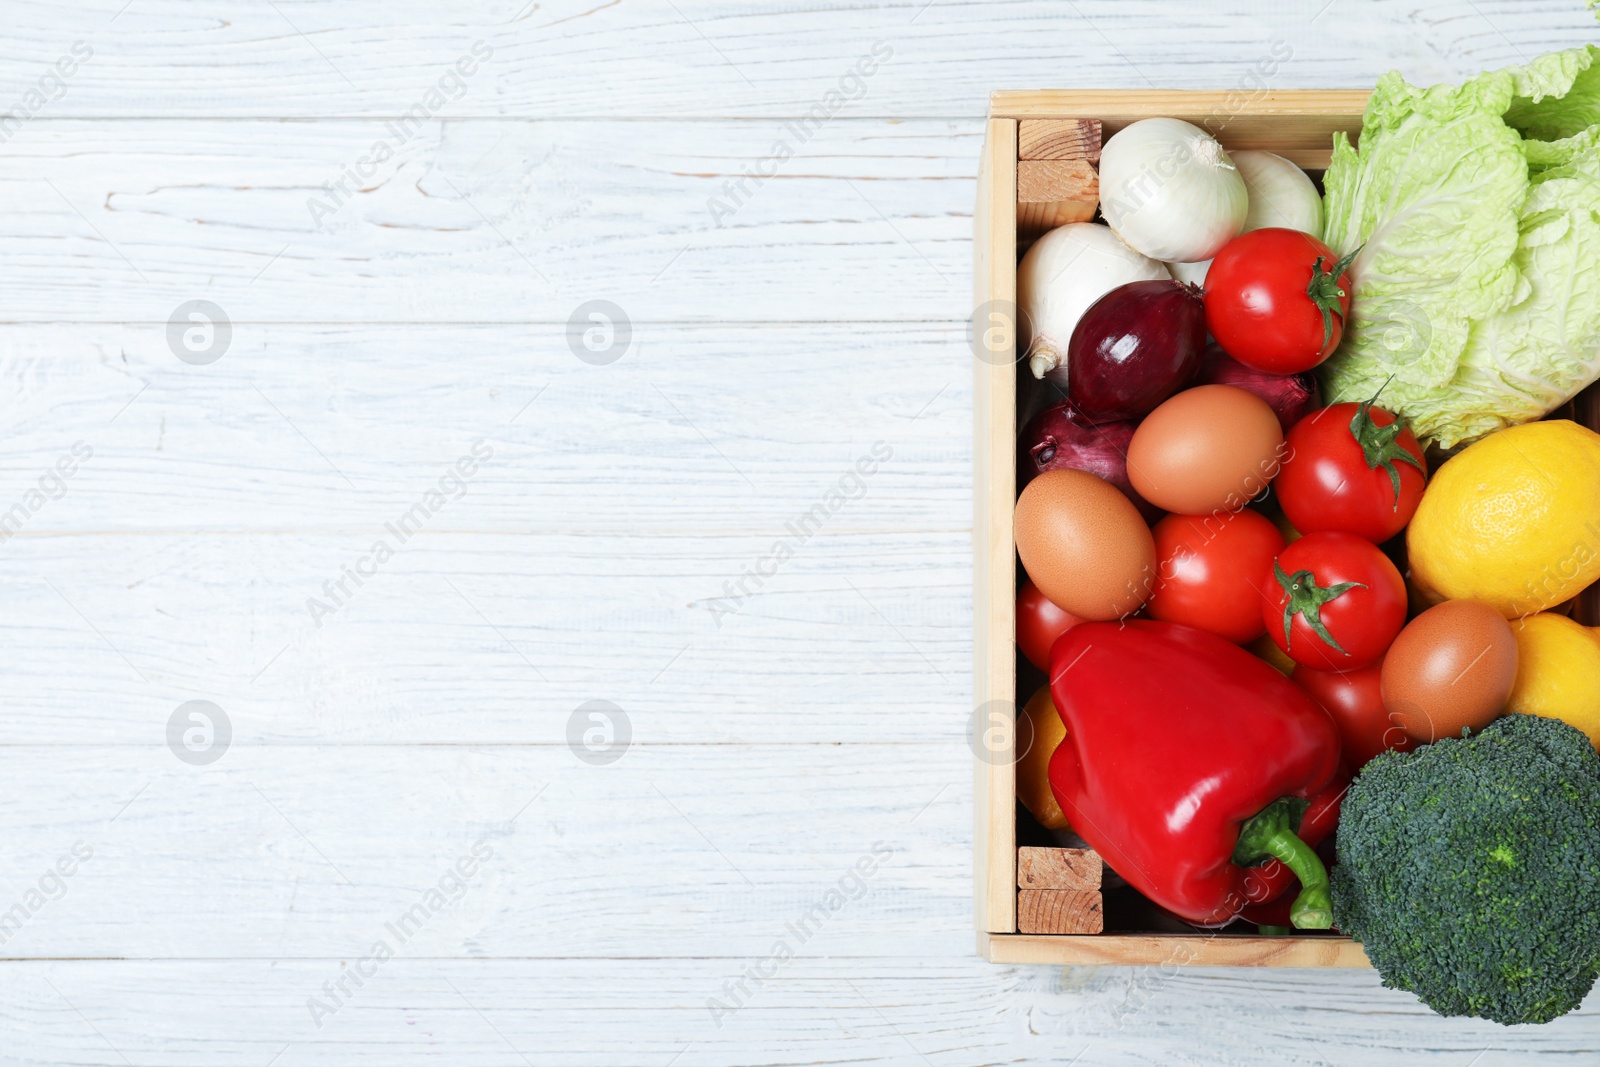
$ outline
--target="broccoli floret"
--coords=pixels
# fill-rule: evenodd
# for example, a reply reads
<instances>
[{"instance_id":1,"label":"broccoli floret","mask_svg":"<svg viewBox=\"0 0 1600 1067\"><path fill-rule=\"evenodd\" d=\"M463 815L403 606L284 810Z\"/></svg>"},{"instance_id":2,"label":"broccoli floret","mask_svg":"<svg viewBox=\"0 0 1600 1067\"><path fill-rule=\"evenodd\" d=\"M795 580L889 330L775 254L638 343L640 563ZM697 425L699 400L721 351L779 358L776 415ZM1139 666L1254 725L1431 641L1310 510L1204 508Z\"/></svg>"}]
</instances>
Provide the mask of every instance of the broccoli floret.
<instances>
[{"instance_id":1,"label":"broccoli floret","mask_svg":"<svg viewBox=\"0 0 1600 1067\"><path fill-rule=\"evenodd\" d=\"M1331 873L1335 925L1360 942L1387 987L1410 990L1440 1015L1477 1015L1501 1023L1546 1022L1577 1008L1600 974L1600 755L1581 731L1556 719L1514 714L1498 719L1475 736L1440 740L1407 753L1387 752L1365 766L1343 801L1337 840L1337 865Z\"/></svg>"}]
</instances>

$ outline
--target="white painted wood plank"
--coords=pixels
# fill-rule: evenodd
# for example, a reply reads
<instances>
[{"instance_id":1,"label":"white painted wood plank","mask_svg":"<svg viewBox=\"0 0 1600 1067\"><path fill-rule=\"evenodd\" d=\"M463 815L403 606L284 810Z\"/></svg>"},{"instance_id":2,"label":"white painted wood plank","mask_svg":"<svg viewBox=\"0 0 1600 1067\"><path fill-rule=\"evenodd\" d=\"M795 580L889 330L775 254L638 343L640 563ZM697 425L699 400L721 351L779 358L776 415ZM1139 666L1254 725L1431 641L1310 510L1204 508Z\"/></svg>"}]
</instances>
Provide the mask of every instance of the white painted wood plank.
<instances>
[{"instance_id":1,"label":"white painted wood plank","mask_svg":"<svg viewBox=\"0 0 1600 1067\"><path fill-rule=\"evenodd\" d=\"M369 535L66 535L14 540L3 547L5 714L0 744L160 744L168 716L181 701L206 698L225 708L239 743L255 745L563 744L574 709L591 700L611 700L628 715L637 744L896 743L936 739L960 748L971 709L970 545L966 533L841 532L816 535L746 599L727 596L724 585L773 555L771 535L705 533L650 536L432 533L417 536L377 567ZM358 565L377 572L343 598L324 587Z\"/></svg>"},{"instance_id":2,"label":"white painted wood plank","mask_svg":"<svg viewBox=\"0 0 1600 1067\"><path fill-rule=\"evenodd\" d=\"M1594 38L1594 24L1578 3L1518 0L1435 0L1409 5L1353 0L1328 11L1323 0L1287 4L1258 0L1197 4L1183 0L951 3L935 1L772 5L746 0L677 0L672 4L563 0L526 4L479 0L442 6L422 0L328 4L306 1L78 0L69 3L8 5L3 98L21 99L77 39L94 52L39 112L53 116L394 116L416 106L478 41L493 53L472 75L447 83L434 105L443 116L538 117L798 115L819 103L878 41L893 54L864 84L845 83L840 114L979 118L992 88L1143 86L1230 88L1277 39L1294 48L1294 59L1271 77L1278 87L1363 87L1394 66L1421 82L1457 78Z\"/></svg>"},{"instance_id":3,"label":"white painted wood plank","mask_svg":"<svg viewBox=\"0 0 1600 1067\"><path fill-rule=\"evenodd\" d=\"M6 1063L24 1067L148 1064L301 1067L308 1064L599 1067L633 1064L742 1067L754 1063L969 1067L999 1063L1088 1064L1107 1067L1270 1062L1285 1067L1344 1067L1404 1063L1516 1067L1536 1057L1581 1064L1591 1059L1600 1027L1600 1003L1543 1027L1506 1028L1479 1020L1439 1019L1407 995L1381 990L1371 972L1185 970L1169 978L1157 968L996 968L973 960L793 959L750 988L743 1007L716 1020L706 1004L755 961L723 958L652 961L513 961L420 959L402 953L373 972L318 1029L305 1002L340 975L340 961L15 962L0 964L0 1014L9 1029Z\"/></svg>"},{"instance_id":4,"label":"white painted wood plank","mask_svg":"<svg viewBox=\"0 0 1600 1067\"><path fill-rule=\"evenodd\" d=\"M895 740L930 706L952 706L951 738L968 703L970 470L967 359L960 327L647 327L622 362L597 368L572 357L558 328L240 326L224 358L200 368L175 359L160 326L7 327L0 400L8 456L0 464L0 520L26 516L17 534L0 543L0 578L9 592L8 742L150 742L177 700L205 697L230 710L239 739L255 743L553 743L578 704L605 697L637 717L641 742ZM394 529L481 436L494 455L403 544ZM95 451L65 482L65 496L48 471L80 441ZM380 572L359 585L345 571L359 566ZM377 567L377 541L398 554Z\"/></svg>"},{"instance_id":5,"label":"white painted wood plank","mask_svg":"<svg viewBox=\"0 0 1600 1067\"><path fill-rule=\"evenodd\" d=\"M0 233L0 280L7 321L166 322L180 302L212 300L235 322L314 321L566 322L590 300L611 300L635 321L964 320L970 313L970 218L981 125L976 121L841 121L824 128L770 180L737 186L749 161L770 152L777 131L771 121L592 123L430 121L368 174L346 178L389 132L381 122L115 122L39 120L0 152L0 188L9 212ZM323 189L344 181L348 194Z\"/></svg>"},{"instance_id":6,"label":"white painted wood plank","mask_svg":"<svg viewBox=\"0 0 1600 1067\"><path fill-rule=\"evenodd\" d=\"M631 745L610 765L582 763L558 735L542 746L254 746L238 740L210 765L188 766L156 739L156 747L10 747L0 835L8 843L0 912L7 913L79 840L92 855L18 930L2 930L4 957L336 958L365 951L395 923L412 954L435 956L616 958L760 954L837 888L849 897L812 916L811 954L962 957L971 949L966 813L970 808L968 753L951 728L908 723L903 740L875 745ZM477 870L463 876L409 928L400 919L446 878L462 855L478 857ZM170 708L127 709L159 736ZM649 733L648 717L638 715L636 736ZM698 714L692 704L662 714Z\"/></svg>"},{"instance_id":7,"label":"white painted wood plank","mask_svg":"<svg viewBox=\"0 0 1600 1067\"><path fill-rule=\"evenodd\" d=\"M478 441L492 454L471 478L467 494L441 511L426 529L502 533L613 533L636 537L704 532L778 534L843 482L853 499L828 515L827 531L964 531L970 526L970 356L963 325L677 326L641 323L618 361L598 367L574 357L563 326L305 326L240 322L222 358L197 367L175 357L165 324L0 326L0 520L78 440L95 453L69 478L67 495L40 507L21 528L20 539L69 531L344 532L363 544L410 508Z\"/></svg>"}]
</instances>

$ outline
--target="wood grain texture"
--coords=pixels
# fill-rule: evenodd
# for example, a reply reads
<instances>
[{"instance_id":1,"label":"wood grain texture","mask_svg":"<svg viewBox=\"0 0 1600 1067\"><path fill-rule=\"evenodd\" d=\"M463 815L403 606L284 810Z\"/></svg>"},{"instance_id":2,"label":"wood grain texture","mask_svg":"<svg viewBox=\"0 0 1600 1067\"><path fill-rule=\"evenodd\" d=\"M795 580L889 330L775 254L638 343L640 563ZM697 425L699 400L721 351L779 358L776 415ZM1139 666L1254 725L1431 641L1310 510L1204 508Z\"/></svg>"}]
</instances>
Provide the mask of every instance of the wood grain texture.
<instances>
[{"instance_id":1,"label":"wood grain texture","mask_svg":"<svg viewBox=\"0 0 1600 1067\"><path fill-rule=\"evenodd\" d=\"M1102 140L1101 121L1097 118L1073 118L1069 119L1024 119L1019 122L1018 143L1018 157L1020 161L1039 160L1082 160L1092 162L1098 161Z\"/></svg>"},{"instance_id":2,"label":"wood grain texture","mask_svg":"<svg viewBox=\"0 0 1600 1067\"><path fill-rule=\"evenodd\" d=\"M969 734L974 776L974 916L979 931L1008 932L1015 930L1015 820L992 817L995 812L1015 810L1015 728L1017 709L1014 626L1015 569L1012 506L1015 496L1015 473L1017 321L1015 265L1008 250L1015 248L1016 122L1008 119L991 119L987 125L974 220L973 441L973 687Z\"/></svg>"},{"instance_id":3,"label":"wood grain texture","mask_svg":"<svg viewBox=\"0 0 1600 1067\"><path fill-rule=\"evenodd\" d=\"M1132 122L1149 117L1172 117L1188 121L1218 138L1227 149L1269 149L1308 169L1326 168L1330 157L1332 133L1342 131L1356 140L1368 92L1364 90L1192 90L1179 91L1151 90L1070 90L998 91L990 101L993 115L1019 118L1065 114L1095 114L1101 116L1103 133L1108 139Z\"/></svg>"},{"instance_id":4,"label":"wood grain texture","mask_svg":"<svg viewBox=\"0 0 1600 1067\"><path fill-rule=\"evenodd\" d=\"M1427 83L1594 39L1579 4L1438 0L1407 6L1011 0L863 3L348 0L73 0L6 7L0 109L29 112L1 151L0 515L79 439L96 453L0 549L6 691L0 722L0 915L81 839L95 854L0 949L0 1064L94 1067L719 1064L1227 1064L1270 1060L1289 1065L1586 1063L1600 1041L1599 1004L1537 1029L1440 1019L1369 972L1068 965L1043 939L1005 938L976 955L971 930L972 538L972 414L986 394L969 386L973 195L990 91L1039 87L1240 89L1278 40L1292 50L1267 87L1368 87L1391 66ZM495 459L319 630L305 605L479 438ZM320 1029L308 1009L482 837L494 854ZM717 618L711 606L881 438L895 453L762 587ZM201 697L226 709L235 739L214 765L181 763L164 736L177 703ZM211 299L233 326L229 352L208 367L180 362L165 337L175 308ZM634 327L625 357L601 367L575 356L566 323L590 299L616 302ZM617 763L591 766L568 743L574 710L607 699L628 714L633 739ZM440 79L481 40L493 53L458 87ZM94 53L58 86L50 70L80 40ZM314 219L307 201L342 181L345 203ZM821 908L827 918L802 942L787 929ZM390 157L346 178L383 141Z\"/></svg>"},{"instance_id":5,"label":"wood grain texture","mask_svg":"<svg viewBox=\"0 0 1600 1067\"><path fill-rule=\"evenodd\" d=\"M1017 927L1020 934L1090 936L1100 934L1104 927L1101 893L1097 890L1020 889L1017 893Z\"/></svg>"},{"instance_id":6,"label":"wood grain texture","mask_svg":"<svg viewBox=\"0 0 1600 1067\"><path fill-rule=\"evenodd\" d=\"M1102 882L1104 867L1101 857L1092 850L1022 846L1017 851L1017 885L1020 889L1099 890Z\"/></svg>"},{"instance_id":7,"label":"wood grain texture","mask_svg":"<svg viewBox=\"0 0 1600 1067\"><path fill-rule=\"evenodd\" d=\"M181 302L210 299L234 322L568 322L588 300L609 300L634 322L965 320L969 315L971 189L982 132L980 122L835 120L802 144L786 125L772 121L609 123L428 120L401 143L388 122L221 122L109 123L40 119L23 128L0 155L0 179L14 224L0 230L0 262L7 264L7 321L167 322ZM350 179L377 143L394 146L391 158ZM780 141L801 157L769 163ZM737 300L706 299L727 285L737 285ZM773 175L749 177L756 162ZM323 189L343 181L351 193Z\"/></svg>"},{"instance_id":8,"label":"wood grain texture","mask_svg":"<svg viewBox=\"0 0 1600 1067\"><path fill-rule=\"evenodd\" d=\"M1036 236L1059 225L1092 220L1099 206L1099 178L1091 163L1080 160L1020 160L1017 165L1016 229L1019 236Z\"/></svg>"},{"instance_id":9,"label":"wood grain texture","mask_svg":"<svg viewBox=\"0 0 1600 1067\"><path fill-rule=\"evenodd\" d=\"M58 858L81 840L94 854L19 931L0 930L3 957L344 958L363 954L395 925L481 841L488 856L414 929L404 928L407 955L524 958L761 957L778 938L792 937L796 953L960 958L970 952L970 881L966 867L967 753L951 738L890 745L658 744L649 738L651 718L686 712L632 710L633 739L610 765L584 764L566 744L567 714L544 716L534 677L525 703L550 727L530 745L339 743L335 710L327 714L327 745L257 745L248 737L249 709L234 707L235 740L220 759L207 766L186 766L161 741L170 706L127 700L154 745L7 746L8 797L49 797L59 813L46 822L20 803L0 809L8 859L0 900L9 910ZM784 821L783 813L804 802L811 830ZM879 774L886 749L893 752L897 773Z\"/></svg>"},{"instance_id":10,"label":"wood grain texture","mask_svg":"<svg viewBox=\"0 0 1600 1067\"><path fill-rule=\"evenodd\" d=\"M1093 166L1084 160L1022 160L1017 163L1017 204L1051 203L1061 201L1079 201L1084 203L1091 216L1098 199L1098 179Z\"/></svg>"},{"instance_id":11,"label":"wood grain texture","mask_svg":"<svg viewBox=\"0 0 1600 1067\"><path fill-rule=\"evenodd\" d=\"M1058 937L1015 935L980 935L980 952L993 962L1078 965L1159 966L1165 968L1218 965L1247 968L1282 968L1357 969L1370 967L1362 948L1347 937L1280 937L1199 933L1188 935L1113 934L1096 936Z\"/></svg>"},{"instance_id":12,"label":"wood grain texture","mask_svg":"<svg viewBox=\"0 0 1600 1067\"><path fill-rule=\"evenodd\" d=\"M965 546L970 504L971 357L963 324L638 324L623 356L608 366L586 364L570 351L565 326L238 324L224 356L206 367L185 364L170 349L165 324L0 326L0 513L80 438L95 450L62 497L39 511L10 542L69 532L346 533L356 546L409 507L480 438L494 451L463 495L427 525L425 537L442 531L630 536L741 535L767 543L844 481L849 500L829 513L818 537L860 531L932 532ZM889 455L863 476L855 465L880 442ZM721 593L721 578L689 599Z\"/></svg>"},{"instance_id":13,"label":"wood grain texture","mask_svg":"<svg viewBox=\"0 0 1600 1067\"><path fill-rule=\"evenodd\" d=\"M798 957L759 982L745 979L749 994L735 1013L714 1019L707 1005L753 965L749 959L591 960L440 959L402 954L386 964L318 1030L305 1001L340 973L340 960L56 961L0 964L0 1009L8 1023L8 1062L26 1067L212 1064L293 1067L332 1062L374 1067L446 1063L482 1067L637 1064L745 1064L764 1052L769 1062L904 1067L962 1063L1086 1063L1125 1067L1249 1062L1248 1051L1270 1049L1271 1064L1293 1067L1406 1062L1512 1067L1535 1059L1582 1064L1593 1056L1593 1009L1543 1026L1510 1030L1482 1020L1437 1018L1407 995L1379 989L1372 972L1228 971L1163 967L997 967L973 958Z\"/></svg>"},{"instance_id":14,"label":"wood grain texture","mask_svg":"<svg viewBox=\"0 0 1600 1067\"><path fill-rule=\"evenodd\" d=\"M612 700L632 718L634 741L644 744L897 744L936 737L964 754L970 684L970 551L965 534L831 533L819 536L761 589L719 614L722 585L772 553L773 535L706 532L645 536L430 531L416 536L339 606L323 587L369 556L375 530L333 534L41 535L5 545L6 716L0 744L108 744L161 745L166 719L183 699L212 699L231 715L237 744L277 746L315 745L564 744L569 716L588 700ZM319 618L306 606L311 597L337 610ZM930 706L947 710L945 718L925 723ZM858 663L852 676L830 664Z\"/></svg>"},{"instance_id":15,"label":"wood grain texture","mask_svg":"<svg viewBox=\"0 0 1600 1067\"><path fill-rule=\"evenodd\" d=\"M845 113L858 116L982 118L990 91L1049 87L1244 89L1264 56L1292 51L1265 80L1274 88L1369 87L1390 68L1419 83L1458 78L1594 39L1594 23L1579 3L1514 0L1432 0L1412 5L1359 2L1328 12L1321 3L1077 0L1071 5L1025 0L957 4L922 0L828 3L810 0L775 7L757 0L676 0L671 4L610 3L606 0L542 0L537 6L492 0L357 2L329 5L299 0L134 0L70 0L13 6L7 28L6 99L18 98L79 38L95 51L44 114L59 117L395 117L418 103L480 39L494 51L460 91L447 84L439 113L451 117L569 116L582 121L670 116L796 116L838 89ZM894 52L861 90L845 74L880 41Z\"/></svg>"}]
</instances>

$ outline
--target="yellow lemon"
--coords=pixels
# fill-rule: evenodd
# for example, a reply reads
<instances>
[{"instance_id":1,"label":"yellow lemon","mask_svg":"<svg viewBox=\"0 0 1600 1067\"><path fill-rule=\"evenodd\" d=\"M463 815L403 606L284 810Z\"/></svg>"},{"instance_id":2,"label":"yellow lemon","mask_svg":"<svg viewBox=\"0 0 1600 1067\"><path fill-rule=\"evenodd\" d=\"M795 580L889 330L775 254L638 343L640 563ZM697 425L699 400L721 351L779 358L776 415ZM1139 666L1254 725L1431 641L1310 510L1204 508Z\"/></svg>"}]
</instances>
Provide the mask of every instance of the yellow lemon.
<instances>
[{"instance_id":1,"label":"yellow lemon","mask_svg":"<svg viewBox=\"0 0 1600 1067\"><path fill-rule=\"evenodd\" d=\"M1507 708L1510 712L1556 718L1581 730L1600 749L1600 641L1595 631L1561 615L1541 612L1513 624L1518 650L1518 670Z\"/></svg>"},{"instance_id":2,"label":"yellow lemon","mask_svg":"<svg viewBox=\"0 0 1600 1067\"><path fill-rule=\"evenodd\" d=\"M1069 824L1053 793L1048 780L1049 761L1067 732L1051 698L1048 685L1040 688L1028 702L1017 722L1016 757L1016 785L1018 797L1026 808L1047 829L1069 829Z\"/></svg>"},{"instance_id":3,"label":"yellow lemon","mask_svg":"<svg viewBox=\"0 0 1600 1067\"><path fill-rule=\"evenodd\" d=\"M1412 580L1428 604L1450 599L1474 599L1489 603L1509 619L1557 606L1600 578L1600 435L1571 421L1553 420L1511 427L1481 439L1442 465L1429 483L1406 536Z\"/></svg>"}]
</instances>

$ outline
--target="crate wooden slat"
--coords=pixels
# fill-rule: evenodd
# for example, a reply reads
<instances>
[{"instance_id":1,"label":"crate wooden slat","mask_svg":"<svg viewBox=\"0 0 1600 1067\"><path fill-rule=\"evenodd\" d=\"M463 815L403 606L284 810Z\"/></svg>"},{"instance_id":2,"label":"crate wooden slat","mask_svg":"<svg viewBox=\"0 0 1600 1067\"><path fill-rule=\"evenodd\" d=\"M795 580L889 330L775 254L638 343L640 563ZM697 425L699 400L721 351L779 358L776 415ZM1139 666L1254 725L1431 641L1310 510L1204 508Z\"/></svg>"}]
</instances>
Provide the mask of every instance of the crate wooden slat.
<instances>
[{"instance_id":1,"label":"crate wooden slat","mask_svg":"<svg viewBox=\"0 0 1600 1067\"><path fill-rule=\"evenodd\" d=\"M993 93L980 171L975 227L975 333L995 323L995 312L1015 315L1018 220L1019 125L1040 120L1098 119L1107 138L1139 118L1167 116L1185 119L1213 133L1227 148L1272 150L1308 169L1326 168L1335 130L1358 135L1366 91L1181 92L1177 91L1040 90ZM1347 938L1325 935L1266 937L1228 934L1137 932L1055 935L1021 933L1018 922L1018 893L1068 893L1088 890L1019 887L1014 771L1007 761L975 759L975 913L980 955L997 963L1340 967L1367 967L1363 950ZM998 359L992 347L974 361L974 698L985 725L1014 730L1018 665L1014 639L1015 553L1013 526L1018 391L1013 317L1010 347ZM1070 900L1029 899L1029 908L1060 915ZM1029 152L1037 151L1042 127L1030 127ZM986 715L996 707L1009 709L1006 715Z\"/></svg>"},{"instance_id":2,"label":"crate wooden slat","mask_svg":"<svg viewBox=\"0 0 1600 1067\"><path fill-rule=\"evenodd\" d=\"M1102 132L1100 120L1091 118L1067 119L1023 119L1018 122L1018 158L1023 161L1036 160L1060 160L1073 159L1093 162L1099 160Z\"/></svg>"},{"instance_id":3,"label":"crate wooden slat","mask_svg":"<svg viewBox=\"0 0 1600 1067\"><path fill-rule=\"evenodd\" d=\"M1018 930L1024 934L1080 935L1099 935L1104 927L1103 904L1100 891L1053 890L1018 890Z\"/></svg>"},{"instance_id":4,"label":"crate wooden slat","mask_svg":"<svg viewBox=\"0 0 1600 1067\"><path fill-rule=\"evenodd\" d=\"M1321 968L1365 968L1371 966L1361 946L1346 938L1191 934L1130 934L1122 933L1076 936L977 933L978 955L991 962L1005 964L1097 964L1135 966L1226 966Z\"/></svg>"},{"instance_id":5,"label":"crate wooden slat","mask_svg":"<svg viewBox=\"0 0 1600 1067\"><path fill-rule=\"evenodd\" d=\"M1019 932L1029 934L1056 934L1091 935L1101 933L1104 927L1103 901L1101 892L1103 865L1098 854L1088 849L1023 846L1017 850L1017 920Z\"/></svg>"},{"instance_id":6,"label":"crate wooden slat","mask_svg":"<svg viewBox=\"0 0 1600 1067\"><path fill-rule=\"evenodd\" d=\"M1021 890L1100 890L1103 874L1103 863L1100 856L1092 850L1024 846L1018 849L1017 874L1017 886Z\"/></svg>"},{"instance_id":7,"label":"crate wooden slat","mask_svg":"<svg viewBox=\"0 0 1600 1067\"><path fill-rule=\"evenodd\" d=\"M1022 120L1099 117L1105 139L1137 119L1166 116L1187 120L1217 136L1227 148L1271 150L1309 169L1325 169L1336 129L1355 134L1369 92L1362 90L1189 91L1167 90L1028 90L991 93L990 116Z\"/></svg>"},{"instance_id":8,"label":"crate wooden slat","mask_svg":"<svg viewBox=\"0 0 1600 1067\"><path fill-rule=\"evenodd\" d=\"M1067 160L1020 160L1017 165L1017 228L1019 235L1034 235L1063 224L1092 220L1098 207L1099 195L1098 176L1092 164L1082 159Z\"/></svg>"},{"instance_id":9,"label":"crate wooden slat","mask_svg":"<svg viewBox=\"0 0 1600 1067\"><path fill-rule=\"evenodd\" d=\"M998 356L974 345L974 686L974 724L992 708L1003 709L994 720L1013 731L1016 704L1014 624L1015 569L1012 512L1015 490L1016 387L1015 382L1016 247L1015 202L1017 159L1017 122L999 117L988 121L975 210L974 335L980 337L992 322L1009 323L1009 344L1001 344ZM974 872L978 887L974 904L979 931L1015 931L1015 773L1010 760L975 758Z\"/></svg>"}]
</instances>

